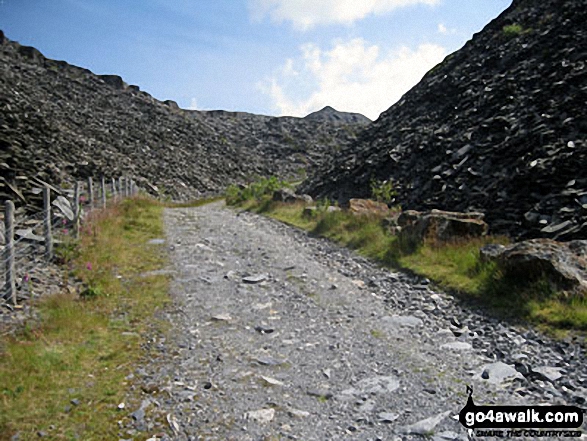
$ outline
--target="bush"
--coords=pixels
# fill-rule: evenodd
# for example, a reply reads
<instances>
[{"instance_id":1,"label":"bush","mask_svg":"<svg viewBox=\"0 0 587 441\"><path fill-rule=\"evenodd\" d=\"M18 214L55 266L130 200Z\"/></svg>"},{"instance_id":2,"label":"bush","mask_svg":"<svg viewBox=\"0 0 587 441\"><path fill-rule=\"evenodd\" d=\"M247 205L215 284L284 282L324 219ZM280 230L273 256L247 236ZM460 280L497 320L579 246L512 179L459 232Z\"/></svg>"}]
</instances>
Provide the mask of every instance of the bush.
<instances>
[{"instance_id":1,"label":"bush","mask_svg":"<svg viewBox=\"0 0 587 441\"><path fill-rule=\"evenodd\" d=\"M519 24L511 24L503 27L503 32L506 37L514 37L519 35L523 33L524 31L523 27Z\"/></svg>"},{"instance_id":2,"label":"bush","mask_svg":"<svg viewBox=\"0 0 587 441\"><path fill-rule=\"evenodd\" d=\"M375 179L371 179L371 195L374 200L385 203L390 205L394 202L398 192L394 189L394 185L392 179L381 181Z\"/></svg>"},{"instance_id":3,"label":"bush","mask_svg":"<svg viewBox=\"0 0 587 441\"><path fill-rule=\"evenodd\" d=\"M225 196L227 204L231 205L235 205L236 204L240 201L241 195L241 191L237 185L231 184L225 191Z\"/></svg>"},{"instance_id":4,"label":"bush","mask_svg":"<svg viewBox=\"0 0 587 441\"><path fill-rule=\"evenodd\" d=\"M229 186L226 190L225 193L226 200L229 205L236 205L243 202L251 200L261 200L264 196L271 195L277 190L289 186L286 182L279 180L277 177L273 176L268 178L262 178L254 182L243 188L239 188L238 186L234 185Z\"/></svg>"}]
</instances>

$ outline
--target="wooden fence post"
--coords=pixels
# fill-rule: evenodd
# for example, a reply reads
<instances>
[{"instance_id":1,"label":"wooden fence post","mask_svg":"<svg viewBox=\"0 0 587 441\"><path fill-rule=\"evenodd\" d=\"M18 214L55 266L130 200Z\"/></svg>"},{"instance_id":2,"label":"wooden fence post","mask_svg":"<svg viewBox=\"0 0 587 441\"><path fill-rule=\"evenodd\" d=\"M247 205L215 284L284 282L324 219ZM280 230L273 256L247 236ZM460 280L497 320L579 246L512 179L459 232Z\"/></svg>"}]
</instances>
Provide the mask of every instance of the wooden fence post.
<instances>
[{"instance_id":1,"label":"wooden fence post","mask_svg":"<svg viewBox=\"0 0 587 441\"><path fill-rule=\"evenodd\" d=\"M14 215L15 207L12 201L9 200L5 202L5 246L3 256L5 264L5 275L4 298L14 306L16 303L15 270L14 229Z\"/></svg>"},{"instance_id":2,"label":"wooden fence post","mask_svg":"<svg viewBox=\"0 0 587 441\"><path fill-rule=\"evenodd\" d=\"M79 181L75 181L74 192L74 227L75 237L77 238L79 237L80 223L80 185Z\"/></svg>"},{"instance_id":3,"label":"wooden fence post","mask_svg":"<svg viewBox=\"0 0 587 441\"><path fill-rule=\"evenodd\" d=\"M117 196L116 181L114 177L111 178L112 192L112 196L113 200L116 200Z\"/></svg>"},{"instance_id":4,"label":"wooden fence post","mask_svg":"<svg viewBox=\"0 0 587 441\"><path fill-rule=\"evenodd\" d=\"M106 190L105 179L103 175L101 178L101 192L102 208L105 209L106 207Z\"/></svg>"},{"instance_id":5,"label":"wooden fence post","mask_svg":"<svg viewBox=\"0 0 587 441\"><path fill-rule=\"evenodd\" d=\"M50 193L50 190L46 185L43 189L44 213L44 225L45 247L45 256L47 260L51 260L53 255L53 251L52 230L51 232L52 225Z\"/></svg>"},{"instance_id":6,"label":"wooden fence post","mask_svg":"<svg viewBox=\"0 0 587 441\"><path fill-rule=\"evenodd\" d=\"M90 210L93 208L94 202L93 183L92 177L88 177L88 194Z\"/></svg>"}]
</instances>

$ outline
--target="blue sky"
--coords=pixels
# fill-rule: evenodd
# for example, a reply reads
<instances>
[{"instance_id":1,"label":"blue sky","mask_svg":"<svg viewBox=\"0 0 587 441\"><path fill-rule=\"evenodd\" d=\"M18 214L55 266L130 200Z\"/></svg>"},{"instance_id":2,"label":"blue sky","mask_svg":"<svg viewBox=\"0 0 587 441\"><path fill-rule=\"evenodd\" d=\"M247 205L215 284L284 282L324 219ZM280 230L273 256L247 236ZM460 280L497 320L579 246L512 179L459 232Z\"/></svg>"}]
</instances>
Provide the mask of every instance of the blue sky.
<instances>
[{"instance_id":1,"label":"blue sky","mask_svg":"<svg viewBox=\"0 0 587 441\"><path fill-rule=\"evenodd\" d=\"M137 85L160 100L173 99L183 108L238 110L264 114L301 116L329 105L344 111L360 112L374 119L421 79L424 73L462 45L511 4L511 0L159 0L0 0L0 27L10 39L38 48L45 56L87 68L98 74L119 74L128 83Z\"/></svg>"}]
</instances>

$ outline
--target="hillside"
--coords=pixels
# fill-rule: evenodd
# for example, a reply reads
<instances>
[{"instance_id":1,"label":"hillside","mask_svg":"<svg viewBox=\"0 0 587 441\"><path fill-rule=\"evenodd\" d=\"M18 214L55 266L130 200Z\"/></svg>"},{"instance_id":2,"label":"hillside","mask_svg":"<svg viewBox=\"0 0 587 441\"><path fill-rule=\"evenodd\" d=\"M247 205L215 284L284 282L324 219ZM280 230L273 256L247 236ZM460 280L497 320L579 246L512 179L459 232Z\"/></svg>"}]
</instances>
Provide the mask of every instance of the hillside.
<instances>
[{"instance_id":1,"label":"hillside","mask_svg":"<svg viewBox=\"0 0 587 441\"><path fill-rule=\"evenodd\" d=\"M545 1L515 0L509 8L477 34L460 50L450 55L363 132L358 140L343 151L305 184L303 190L315 196L328 196L345 202L349 197L369 196L371 179L393 180L398 191L398 200L404 208L415 209L479 210L485 212L492 230L521 237L587 238L587 120L584 115L587 98L587 73L585 43L587 39L587 0Z\"/></svg>"},{"instance_id":2,"label":"hillside","mask_svg":"<svg viewBox=\"0 0 587 441\"><path fill-rule=\"evenodd\" d=\"M10 40L0 30L0 199L14 199L21 204L34 202L38 198L29 191L40 183L32 177L57 185L90 176L129 176L146 188L158 188L161 193L176 198L184 198L222 191L229 183L243 183L257 176L277 175L283 178L294 178L321 164L324 159L354 139L356 131L364 126L350 121L343 124L334 124L328 121L286 117L280 118L225 111L203 112L182 110L172 101L161 102L115 75L95 75L89 70L46 58L35 48L24 46Z\"/></svg>"},{"instance_id":3,"label":"hillside","mask_svg":"<svg viewBox=\"0 0 587 441\"><path fill-rule=\"evenodd\" d=\"M217 133L223 144L236 146L241 154L257 154L265 163L280 165L280 175L297 176L310 172L355 138L355 134L363 128L366 122L355 117L356 114L335 111L338 117L337 121L322 118L310 119L285 116L277 117L258 115L242 112L216 111L185 111Z\"/></svg>"}]
</instances>

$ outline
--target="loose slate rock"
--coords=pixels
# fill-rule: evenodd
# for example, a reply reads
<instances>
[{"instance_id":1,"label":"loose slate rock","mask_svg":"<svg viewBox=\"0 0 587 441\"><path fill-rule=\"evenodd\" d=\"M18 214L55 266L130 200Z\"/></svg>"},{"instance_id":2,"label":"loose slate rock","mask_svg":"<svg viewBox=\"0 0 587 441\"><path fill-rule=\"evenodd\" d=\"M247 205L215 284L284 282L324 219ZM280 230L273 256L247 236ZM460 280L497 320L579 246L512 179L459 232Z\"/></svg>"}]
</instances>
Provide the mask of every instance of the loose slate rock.
<instances>
[{"instance_id":1,"label":"loose slate rock","mask_svg":"<svg viewBox=\"0 0 587 441\"><path fill-rule=\"evenodd\" d=\"M256 325L255 330L261 334L270 334L274 332L274 330L275 329L262 326L257 326Z\"/></svg>"},{"instance_id":2,"label":"loose slate rock","mask_svg":"<svg viewBox=\"0 0 587 441\"><path fill-rule=\"evenodd\" d=\"M425 436L430 434L439 423L450 414L450 410L442 413L417 422L413 424L403 427L400 431L405 434L412 434Z\"/></svg>"},{"instance_id":3,"label":"loose slate rock","mask_svg":"<svg viewBox=\"0 0 587 441\"><path fill-rule=\"evenodd\" d=\"M268 356L263 355L255 358L256 362L262 365L269 366L275 366L279 365L283 363L283 361L279 360L276 359L270 356Z\"/></svg>"},{"instance_id":4,"label":"loose slate rock","mask_svg":"<svg viewBox=\"0 0 587 441\"><path fill-rule=\"evenodd\" d=\"M385 423L391 423L398 419L399 418L399 414L394 413L382 412L377 415L380 422Z\"/></svg>"},{"instance_id":5,"label":"loose slate rock","mask_svg":"<svg viewBox=\"0 0 587 441\"><path fill-rule=\"evenodd\" d=\"M196 248L201 249L199 250L208 251L210 252L215 251L212 248L204 244L200 243L198 243L197 245L196 243Z\"/></svg>"},{"instance_id":6,"label":"loose slate rock","mask_svg":"<svg viewBox=\"0 0 587 441\"><path fill-rule=\"evenodd\" d=\"M299 418L305 418L311 415L310 414L310 413L306 411L301 410L292 408L289 408L287 412L290 417Z\"/></svg>"},{"instance_id":7,"label":"loose slate rock","mask_svg":"<svg viewBox=\"0 0 587 441\"><path fill-rule=\"evenodd\" d=\"M266 424L270 422L274 419L275 413L275 409L261 409L254 411L250 411L245 414L245 418L255 421L260 424Z\"/></svg>"},{"instance_id":8,"label":"loose slate rock","mask_svg":"<svg viewBox=\"0 0 587 441\"><path fill-rule=\"evenodd\" d=\"M456 351L471 351L473 348L471 344L470 343L457 341L458 342L452 342L446 343L440 346L440 349L446 349Z\"/></svg>"},{"instance_id":9,"label":"loose slate rock","mask_svg":"<svg viewBox=\"0 0 587 441\"><path fill-rule=\"evenodd\" d=\"M446 431L437 434L432 437L432 441L453 441L460 440L467 441L469 438L465 435L460 435L454 432L450 431Z\"/></svg>"},{"instance_id":10,"label":"loose slate rock","mask_svg":"<svg viewBox=\"0 0 587 441\"><path fill-rule=\"evenodd\" d=\"M361 389L362 392L367 393L389 393L394 391L399 388L400 382L396 377L390 376L378 376L359 381L357 387Z\"/></svg>"},{"instance_id":11,"label":"loose slate rock","mask_svg":"<svg viewBox=\"0 0 587 441\"><path fill-rule=\"evenodd\" d=\"M563 377L559 368L547 366L541 366L531 369L532 373L537 374L541 379L555 383L554 382Z\"/></svg>"},{"instance_id":12,"label":"loose slate rock","mask_svg":"<svg viewBox=\"0 0 587 441\"><path fill-rule=\"evenodd\" d=\"M267 274L257 274L259 275L247 276L242 278L243 282L249 284L256 284L264 281L267 280L268 276Z\"/></svg>"},{"instance_id":13,"label":"loose slate rock","mask_svg":"<svg viewBox=\"0 0 587 441\"><path fill-rule=\"evenodd\" d=\"M222 314L218 314L211 317L212 322L213 321L222 322L226 322L232 320L232 318L229 314L223 313Z\"/></svg>"},{"instance_id":14,"label":"loose slate rock","mask_svg":"<svg viewBox=\"0 0 587 441\"><path fill-rule=\"evenodd\" d=\"M145 416L145 412L143 408L142 407L132 413L131 415L132 419L138 422L144 421L143 420Z\"/></svg>"},{"instance_id":15,"label":"loose slate rock","mask_svg":"<svg viewBox=\"0 0 587 441\"><path fill-rule=\"evenodd\" d=\"M56 207L65 215L68 220L73 221L74 219L74 214L70 203L68 199L62 196L58 196L52 203L52 205Z\"/></svg>"},{"instance_id":16,"label":"loose slate rock","mask_svg":"<svg viewBox=\"0 0 587 441\"><path fill-rule=\"evenodd\" d=\"M399 380L395 377L391 376L378 376L364 379L358 382L355 387L347 389L341 392L339 398L346 399L367 394L381 394L390 393L399 388L400 384Z\"/></svg>"},{"instance_id":17,"label":"loose slate rock","mask_svg":"<svg viewBox=\"0 0 587 441\"><path fill-rule=\"evenodd\" d=\"M32 229L28 228L30 229L19 229L14 232L15 235L25 239L31 240L37 242L43 242L44 238L41 236L37 235L33 233Z\"/></svg>"},{"instance_id":18,"label":"loose slate rock","mask_svg":"<svg viewBox=\"0 0 587 441\"><path fill-rule=\"evenodd\" d=\"M523 378L523 376L516 370L514 366L508 365L502 362L495 362L497 363L488 364L484 366L482 371L481 378L487 380L491 383L496 384L500 384L508 380L516 378Z\"/></svg>"},{"instance_id":19,"label":"loose slate rock","mask_svg":"<svg viewBox=\"0 0 587 441\"><path fill-rule=\"evenodd\" d=\"M328 400L332 398L333 398L333 394L327 389L312 389L307 391L308 396L316 397L320 399L324 399Z\"/></svg>"},{"instance_id":20,"label":"loose slate rock","mask_svg":"<svg viewBox=\"0 0 587 441\"><path fill-rule=\"evenodd\" d=\"M266 384L272 386L282 386L285 384L284 383L280 381L273 378L264 376L260 376L260 379Z\"/></svg>"},{"instance_id":21,"label":"loose slate rock","mask_svg":"<svg viewBox=\"0 0 587 441\"><path fill-rule=\"evenodd\" d=\"M386 325L393 327L413 328L418 327L423 325L423 321L415 316L399 316L396 315L392 316L387 316L382 318L381 321Z\"/></svg>"},{"instance_id":22,"label":"loose slate rock","mask_svg":"<svg viewBox=\"0 0 587 441\"><path fill-rule=\"evenodd\" d=\"M171 414L167 414L166 418L170 428L176 434L178 434L180 430L180 427L176 417Z\"/></svg>"}]
</instances>

